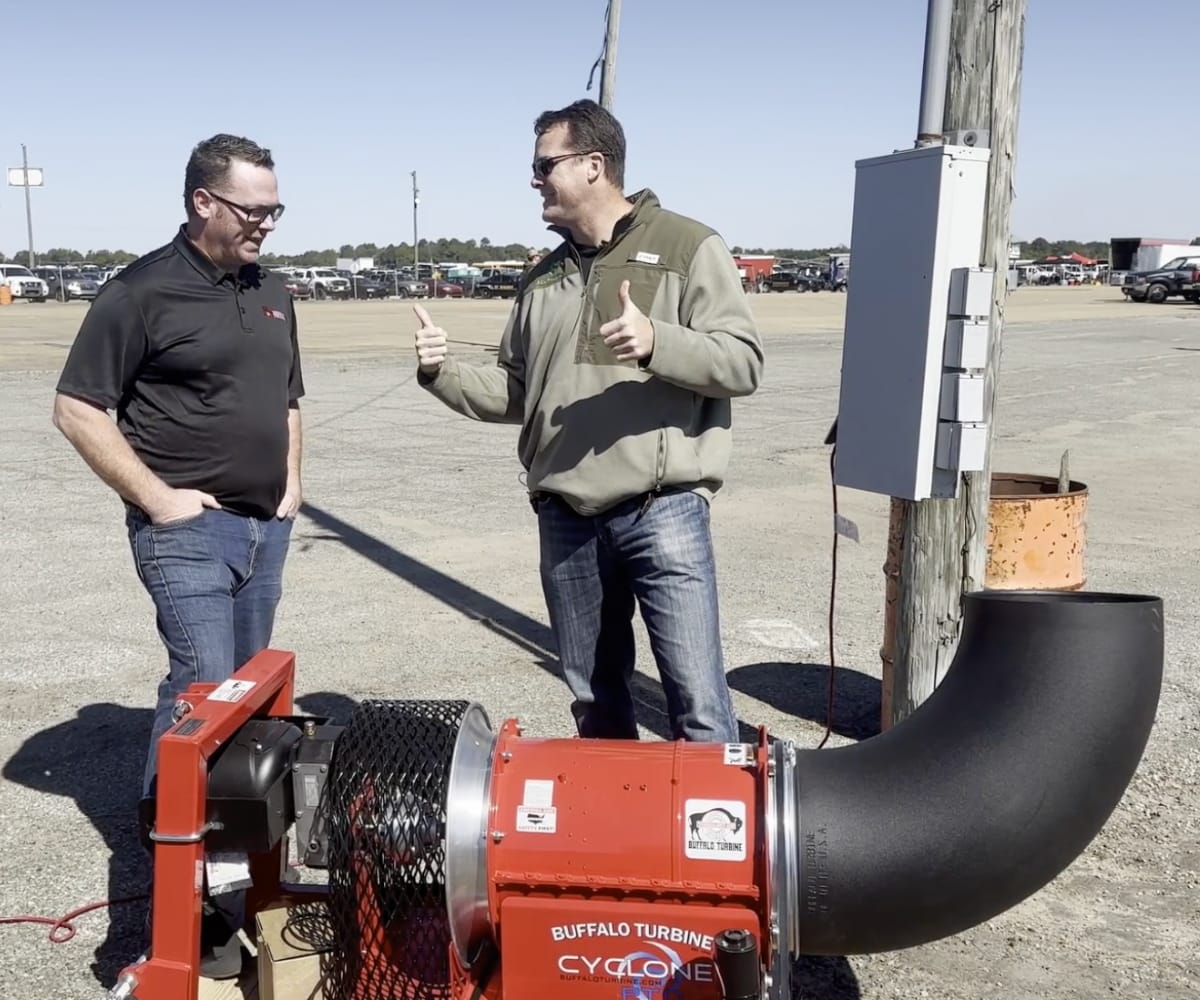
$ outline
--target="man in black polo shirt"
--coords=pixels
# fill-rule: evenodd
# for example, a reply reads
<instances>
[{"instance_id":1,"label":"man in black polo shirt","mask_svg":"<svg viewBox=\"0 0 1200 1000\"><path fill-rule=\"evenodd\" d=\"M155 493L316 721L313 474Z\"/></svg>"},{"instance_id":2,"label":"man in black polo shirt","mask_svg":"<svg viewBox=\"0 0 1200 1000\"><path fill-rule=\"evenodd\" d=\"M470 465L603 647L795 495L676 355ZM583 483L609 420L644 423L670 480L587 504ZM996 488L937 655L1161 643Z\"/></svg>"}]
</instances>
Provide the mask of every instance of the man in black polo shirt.
<instances>
[{"instance_id":1,"label":"man in black polo shirt","mask_svg":"<svg viewBox=\"0 0 1200 1000\"><path fill-rule=\"evenodd\" d=\"M304 393L294 308L283 282L257 265L260 247L282 213L271 153L247 139L220 134L195 146L187 166L184 192L187 220L171 243L140 258L104 285L81 326L57 386L53 420L94 472L125 501L128 534L138 575L153 601L170 668L159 688L143 791L149 793L156 766L155 742L170 725L175 698L192 682L219 682L269 644L294 517L301 504L301 426L298 401Z\"/></svg>"}]
</instances>

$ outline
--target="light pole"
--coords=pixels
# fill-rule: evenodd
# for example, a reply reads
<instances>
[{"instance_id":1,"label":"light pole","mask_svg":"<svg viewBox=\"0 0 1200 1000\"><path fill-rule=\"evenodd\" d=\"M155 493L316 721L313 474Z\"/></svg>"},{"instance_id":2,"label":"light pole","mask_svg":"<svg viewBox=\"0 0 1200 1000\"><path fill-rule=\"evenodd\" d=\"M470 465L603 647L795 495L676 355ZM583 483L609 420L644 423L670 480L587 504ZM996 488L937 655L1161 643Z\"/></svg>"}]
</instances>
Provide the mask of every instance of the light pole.
<instances>
[{"instance_id":1,"label":"light pole","mask_svg":"<svg viewBox=\"0 0 1200 1000\"><path fill-rule=\"evenodd\" d=\"M418 232L418 220L419 190L417 186L417 176L415 170L411 172L413 197L413 241L414 263L414 280L419 280L419 255Z\"/></svg>"},{"instance_id":2,"label":"light pole","mask_svg":"<svg viewBox=\"0 0 1200 1000\"><path fill-rule=\"evenodd\" d=\"M8 182L10 186L19 186L24 187L27 221L28 245L28 266L32 269L36 264L34 253L30 188L34 186L44 186L44 174L42 168L29 168L26 146L22 143L22 167L9 168L8 175Z\"/></svg>"}]
</instances>

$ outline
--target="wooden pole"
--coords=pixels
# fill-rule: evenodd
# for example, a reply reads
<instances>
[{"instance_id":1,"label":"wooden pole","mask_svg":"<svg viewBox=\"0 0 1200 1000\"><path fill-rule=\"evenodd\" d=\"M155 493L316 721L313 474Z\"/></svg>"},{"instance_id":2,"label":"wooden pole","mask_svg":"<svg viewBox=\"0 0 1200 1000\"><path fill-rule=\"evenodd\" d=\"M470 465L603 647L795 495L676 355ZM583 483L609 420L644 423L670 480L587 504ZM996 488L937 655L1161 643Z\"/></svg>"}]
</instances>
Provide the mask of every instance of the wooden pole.
<instances>
[{"instance_id":1,"label":"wooden pole","mask_svg":"<svg viewBox=\"0 0 1200 1000\"><path fill-rule=\"evenodd\" d=\"M892 678L885 680L883 729L898 722L919 706L942 680L956 649L960 627L962 594L983 588L986 560L987 514L990 490L994 403L1006 297L1012 190L1027 0L954 0L943 134L969 129L988 130L991 153L981 263L995 270L985 397L988 445L984 471L964 474L956 499L893 500L890 536L896 537L898 553L889 552L889 567L898 571L893 627L885 631L884 664Z\"/></svg>"},{"instance_id":2,"label":"wooden pole","mask_svg":"<svg viewBox=\"0 0 1200 1000\"><path fill-rule=\"evenodd\" d=\"M613 108L616 72L616 61L620 14L621 0L609 0L606 33L603 54L603 61L600 92L600 103L603 108L611 112Z\"/></svg>"}]
</instances>

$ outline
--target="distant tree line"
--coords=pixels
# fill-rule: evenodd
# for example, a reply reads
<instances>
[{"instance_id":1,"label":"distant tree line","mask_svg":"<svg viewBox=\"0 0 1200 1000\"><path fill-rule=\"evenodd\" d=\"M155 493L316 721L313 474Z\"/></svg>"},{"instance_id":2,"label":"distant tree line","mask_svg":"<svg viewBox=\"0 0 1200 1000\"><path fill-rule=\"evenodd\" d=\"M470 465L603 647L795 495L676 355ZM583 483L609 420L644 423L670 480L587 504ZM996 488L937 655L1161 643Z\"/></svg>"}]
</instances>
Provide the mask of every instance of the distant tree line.
<instances>
[{"instance_id":1,"label":"distant tree line","mask_svg":"<svg viewBox=\"0 0 1200 1000\"><path fill-rule=\"evenodd\" d=\"M83 252L66 248L51 248L44 251L38 251L36 255L38 263L65 263L69 262L92 263L102 266L110 266L132 262L139 255L123 250L110 251L106 249ZM28 252L23 250L8 257L0 251L0 261L28 265Z\"/></svg>"},{"instance_id":2,"label":"distant tree line","mask_svg":"<svg viewBox=\"0 0 1200 1000\"><path fill-rule=\"evenodd\" d=\"M303 266L333 266L338 258L370 257L379 266L396 266L414 263L413 245L404 243L381 246L369 242L357 245L346 244L337 249L311 250L296 254L264 253L261 260L266 265L293 264ZM495 244L485 237L479 240L441 239L419 241L419 255L422 262L452 261L471 264L491 260L523 260L531 249L547 250L517 243ZM1107 259L1110 245L1105 241L1049 240L1039 237L1020 244L1023 258L1038 259L1049 256L1065 256L1075 252L1094 259ZM124 250L79 250L57 247L37 253L39 262L65 263L70 262L92 263L102 267L128 263L137 258L137 254ZM833 253L844 253L850 250L844 245L811 249L746 247L732 246L733 254L766 254L780 258L807 260L821 259ZM20 251L10 256L0 253L0 262L27 263L27 251ZM1200 247L1199 235L1190 242Z\"/></svg>"},{"instance_id":3,"label":"distant tree line","mask_svg":"<svg viewBox=\"0 0 1200 1000\"><path fill-rule=\"evenodd\" d=\"M1032 240L1019 243L1022 257L1035 260L1051 256L1066 256L1074 252L1096 260L1106 260L1110 252L1110 243L1105 241L1049 240L1041 236ZM849 247L842 245L835 247L808 249L787 248L765 249L759 247L747 248L739 246L731 247L734 254L766 255L799 260L819 260L832 254L849 252ZM1200 246L1200 237L1195 237L1190 245Z\"/></svg>"},{"instance_id":4,"label":"distant tree line","mask_svg":"<svg viewBox=\"0 0 1200 1000\"><path fill-rule=\"evenodd\" d=\"M1107 260L1110 253L1110 245L1108 241L1096 241L1084 242L1069 240L1052 241L1039 237L1032 240L1020 243L1023 258L1037 260L1050 256L1063 257L1075 253L1097 260ZM1200 246L1200 237L1196 237L1191 241L1191 245Z\"/></svg>"},{"instance_id":5,"label":"distant tree line","mask_svg":"<svg viewBox=\"0 0 1200 1000\"><path fill-rule=\"evenodd\" d=\"M765 249L761 247L745 247L736 245L730 248L734 255L769 255L777 258L803 260L815 260L824 258L833 253L849 253L849 247L842 245L834 247L810 249L783 248Z\"/></svg>"},{"instance_id":6,"label":"distant tree line","mask_svg":"<svg viewBox=\"0 0 1200 1000\"><path fill-rule=\"evenodd\" d=\"M411 265L414 261L413 245L404 243L380 246L370 242L357 245L346 244L336 249L310 250L294 254L264 253L260 260L267 266L289 264L304 266L333 266L338 258L373 258L377 266ZM479 240L441 239L419 241L419 254L421 262L436 262L451 261L472 264L492 260L524 260L532 247L520 243L494 244L485 237ZM81 251L69 248L56 247L37 252L38 263L92 263L102 267L128 263L137 258L137 254L123 250L95 250ZM28 252L22 250L10 256L0 253L0 262L28 263Z\"/></svg>"},{"instance_id":7,"label":"distant tree line","mask_svg":"<svg viewBox=\"0 0 1200 1000\"><path fill-rule=\"evenodd\" d=\"M372 258L378 267L411 265L415 261L412 244L404 243L381 246L369 242L357 245L346 244L337 249L311 250L298 254L264 254L261 261L268 266L275 264L291 264L303 266L331 266L340 258ZM419 257L421 262L455 262L471 264L497 260L524 260L532 247L522 244L494 244L485 236L481 240L440 239L419 241Z\"/></svg>"}]
</instances>

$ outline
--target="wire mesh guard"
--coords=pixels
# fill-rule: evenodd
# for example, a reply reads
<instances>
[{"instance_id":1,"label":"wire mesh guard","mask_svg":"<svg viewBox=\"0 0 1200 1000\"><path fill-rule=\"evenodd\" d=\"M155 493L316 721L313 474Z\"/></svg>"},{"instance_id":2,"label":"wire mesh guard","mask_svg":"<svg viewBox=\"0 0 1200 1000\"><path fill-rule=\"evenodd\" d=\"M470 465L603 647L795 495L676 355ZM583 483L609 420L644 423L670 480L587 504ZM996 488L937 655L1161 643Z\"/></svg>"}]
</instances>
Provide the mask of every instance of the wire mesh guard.
<instances>
[{"instance_id":1,"label":"wire mesh guard","mask_svg":"<svg viewBox=\"0 0 1200 1000\"><path fill-rule=\"evenodd\" d=\"M321 975L328 1000L443 1000L450 995L450 933L445 900L445 847L446 795L455 741L469 701L386 701L362 701L337 743L326 789L329 830L329 907L333 944Z\"/></svg>"}]
</instances>

